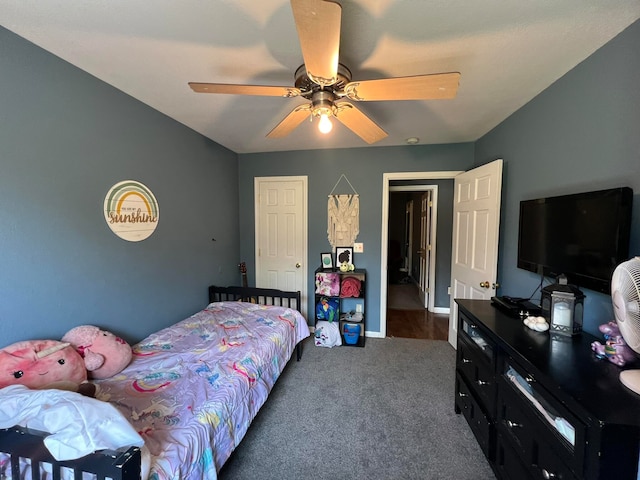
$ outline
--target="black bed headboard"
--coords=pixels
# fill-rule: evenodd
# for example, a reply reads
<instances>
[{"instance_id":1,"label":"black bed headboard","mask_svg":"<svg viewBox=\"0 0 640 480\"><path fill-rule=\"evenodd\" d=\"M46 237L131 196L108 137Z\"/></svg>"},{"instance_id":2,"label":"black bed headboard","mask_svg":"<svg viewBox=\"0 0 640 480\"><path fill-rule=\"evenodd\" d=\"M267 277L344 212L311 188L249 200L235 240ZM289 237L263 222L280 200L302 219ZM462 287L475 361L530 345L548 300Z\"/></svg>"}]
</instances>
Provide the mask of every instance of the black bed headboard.
<instances>
[{"instance_id":1,"label":"black bed headboard","mask_svg":"<svg viewBox=\"0 0 640 480\"><path fill-rule=\"evenodd\" d=\"M273 305L296 309L300 312L301 304L301 295L300 291L286 291L275 289L233 286L225 287L209 286L209 302L232 301L238 301L251 302L264 305Z\"/></svg>"}]
</instances>

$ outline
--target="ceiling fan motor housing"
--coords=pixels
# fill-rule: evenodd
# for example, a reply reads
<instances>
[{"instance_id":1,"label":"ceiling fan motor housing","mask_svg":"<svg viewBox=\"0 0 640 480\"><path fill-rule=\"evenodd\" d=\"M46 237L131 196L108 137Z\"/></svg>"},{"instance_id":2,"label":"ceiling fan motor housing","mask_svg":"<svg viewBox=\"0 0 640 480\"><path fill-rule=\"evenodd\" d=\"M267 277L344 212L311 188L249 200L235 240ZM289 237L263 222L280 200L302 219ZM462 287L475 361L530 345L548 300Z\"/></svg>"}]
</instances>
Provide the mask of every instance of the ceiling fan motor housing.
<instances>
[{"instance_id":1,"label":"ceiling fan motor housing","mask_svg":"<svg viewBox=\"0 0 640 480\"><path fill-rule=\"evenodd\" d=\"M302 92L300 96L311 97L314 92L321 91L330 91L334 93L342 91L349 82L351 82L352 75L350 70L345 66L341 64L338 64L337 80L334 84L327 86L321 86L311 80L307 73L305 65L303 63L296 71L294 76L295 80L294 86Z\"/></svg>"},{"instance_id":2,"label":"ceiling fan motor housing","mask_svg":"<svg viewBox=\"0 0 640 480\"><path fill-rule=\"evenodd\" d=\"M320 90L312 93L312 107L311 109L312 113L315 117L319 117L322 115L331 116L335 116L336 110L334 103L336 96L329 90Z\"/></svg>"}]
</instances>

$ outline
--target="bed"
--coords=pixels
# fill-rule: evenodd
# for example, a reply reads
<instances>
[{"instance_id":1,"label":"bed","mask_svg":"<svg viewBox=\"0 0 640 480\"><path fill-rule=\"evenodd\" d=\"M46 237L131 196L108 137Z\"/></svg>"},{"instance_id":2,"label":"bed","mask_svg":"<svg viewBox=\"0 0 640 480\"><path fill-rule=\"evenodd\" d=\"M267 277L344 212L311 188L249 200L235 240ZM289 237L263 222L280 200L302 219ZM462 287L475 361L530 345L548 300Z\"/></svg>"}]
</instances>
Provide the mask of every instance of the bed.
<instances>
[{"instance_id":1,"label":"bed","mask_svg":"<svg viewBox=\"0 0 640 480\"><path fill-rule=\"evenodd\" d=\"M211 286L209 290L209 305L201 311L176 324L152 334L134 346L134 360L123 372L107 380L95 381L97 387L96 398L110 403L126 418L144 441L144 446L94 452L80 459L56 461L44 446L45 433L31 430L28 425L0 429L0 478L11 478L11 472L21 471L20 478L59 478L128 480L148 475L151 479L185 478L213 479L242 439L294 351L300 361L302 340L310 335L308 326L299 311L301 307L300 293L260 288Z\"/></svg>"}]
</instances>

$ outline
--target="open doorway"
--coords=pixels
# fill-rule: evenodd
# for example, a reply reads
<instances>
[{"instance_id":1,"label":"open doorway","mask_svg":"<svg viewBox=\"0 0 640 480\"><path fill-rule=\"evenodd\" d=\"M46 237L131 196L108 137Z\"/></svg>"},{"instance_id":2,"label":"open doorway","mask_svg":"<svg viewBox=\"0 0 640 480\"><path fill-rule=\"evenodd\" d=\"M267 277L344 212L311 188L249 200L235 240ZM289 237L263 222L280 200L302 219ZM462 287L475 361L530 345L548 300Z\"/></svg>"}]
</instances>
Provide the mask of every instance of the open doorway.
<instances>
[{"instance_id":1,"label":"open doorway","mask_svg":"<svg viewBox=\"0 0 640 480\"><path fill-rule=\"evenodd\" d=\"M448 313L434 313L435 262L437 245L438 184L410 184L412 185L391 185L389 190L388 257L387 336L419 339L446 340L448 336Z\"/></svg>"},{"instance_id":2,"label":"open doorway","mask_svg":"<svg viewBox=\"0 0 640 480\"><path fill-rule=\"evenodd\" d=\"M416 301L423 308L434 310L434 297L429 293L433 290L434 274L434 259L436 251L437 241L436 233L437 219L438 185L430 185L414 184L412 185L391 185L389 191L388 248L388 285L395 285L416 286ZM411 291L410 287L402 289L406 291Z\"/></svg>"},{"instance_id":3,"label":"open doorway","mask_svg":"<svg viewBox=\"0 0 640 480\"><path fill-rule=\"evenodd\" d=\"M425 216L425 205L433 204L433 195L424 200L423 191L440 191L433 185L446 184L450 193L443 201L450 216L452 210L453 180L460 172L454 170L444 172L413 172L387 173L383 175L383 199L381 276L380 333L383 337L387 336L387 304L390 285L407 284L412 285L419 293L421 282L424 288L417 301L423 314L444 314L448 325L449 302L447 291L449 280L449 274L440 275L440 283L436 285L436 261L440 262L448 272L450 268L451 248L450 225L440 230L449 236L439 242L447 259L439 261L435 251L435 237L430 237L438 225L437 208L430 213L431 218ZM406 190L406 201L394 212L390 212L390 195ZM389 231L392 225L403 233L392 245ZM411 211L413 220L411 229L405 222ZM420 235L429 242L425 245L415 241ZM407 238L412 228L412 245L408 245ZM402 223L399 228L396 223ZM430 243L432 250L428 250Z\"/></svg>"}]
</instances>

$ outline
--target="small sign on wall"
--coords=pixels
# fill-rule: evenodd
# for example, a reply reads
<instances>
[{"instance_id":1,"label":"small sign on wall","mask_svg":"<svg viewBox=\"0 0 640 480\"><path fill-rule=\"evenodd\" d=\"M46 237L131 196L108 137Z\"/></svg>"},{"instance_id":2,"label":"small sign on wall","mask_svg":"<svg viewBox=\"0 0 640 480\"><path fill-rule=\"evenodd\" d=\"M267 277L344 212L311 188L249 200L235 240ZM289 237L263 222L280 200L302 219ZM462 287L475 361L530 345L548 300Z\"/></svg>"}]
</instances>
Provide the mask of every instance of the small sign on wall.
<instances>
[{"instance_id":1,"label":"small sign on wall","mask_svg":"<svg viewBox=\"0 0 640 480\"><path fill-rule=\"evenodd\" d=\"M159 205L151 190L141 183L133 180L125 180L114 185L107 193L104 203L104 213L107 224L116 235L125 240L134 242L143 240L149 237L156 229L159 217Z\"/></svg>"}]
</instances>

